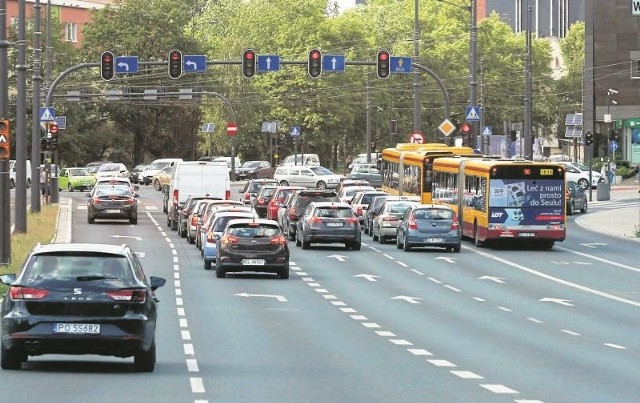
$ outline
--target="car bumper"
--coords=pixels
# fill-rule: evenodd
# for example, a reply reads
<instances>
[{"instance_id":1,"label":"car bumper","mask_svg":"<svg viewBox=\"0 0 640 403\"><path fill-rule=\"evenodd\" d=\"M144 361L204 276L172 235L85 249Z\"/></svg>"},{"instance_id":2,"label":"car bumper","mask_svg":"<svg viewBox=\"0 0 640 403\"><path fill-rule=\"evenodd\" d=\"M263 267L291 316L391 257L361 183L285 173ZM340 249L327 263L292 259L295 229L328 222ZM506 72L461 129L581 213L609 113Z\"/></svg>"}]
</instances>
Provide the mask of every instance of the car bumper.
<instances>
[{"instance_id":1,"label":"car bumper","mask_svg":"<svg viewBox=\"0 0 640 403\"><path fill-rule=\"evenodd\" d=\"M314 243L340 243L347 242L360 241L361 237L361 233L358 227L357 231L351 230L347 231L331 230L311 230L304 234L303 233L303 237L306 241Z\"/></svg>"},{"instance_id":2,"label":"car bumper","mask_svg":"<svg viewBox=\"0 0 640 403\"><path fill-rule=\"evenodd\" d=\"M443 247L461 247L461 239L460 235L438 234L424 234L416 233L414 234L407 234L406 237L405 242L409 244L414 247L426 246Z\"/></svg>"},{"instance_id":3,"label":"car bumper","mask_svg":"<svg viewBox=\"0 0 640 403\"><path fill-rule=\"evenodd\" d=\"M89 216L95 218L128 218L137 216L137 207L133 208L113 208L97 209L93 208L88 211Z\"/></svg>"}]
</instances>

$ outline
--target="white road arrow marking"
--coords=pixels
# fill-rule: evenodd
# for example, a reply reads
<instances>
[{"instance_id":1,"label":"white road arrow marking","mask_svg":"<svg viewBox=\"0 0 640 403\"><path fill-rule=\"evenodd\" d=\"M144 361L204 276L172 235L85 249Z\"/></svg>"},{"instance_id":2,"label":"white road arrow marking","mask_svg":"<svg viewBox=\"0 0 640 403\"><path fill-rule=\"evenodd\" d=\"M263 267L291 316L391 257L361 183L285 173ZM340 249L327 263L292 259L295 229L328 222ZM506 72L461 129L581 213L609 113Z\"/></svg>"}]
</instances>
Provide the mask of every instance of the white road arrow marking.
<instances>
[{"instance_id":1,"label":"white road arrow marking","mask_svg":"<svg viewBox=\"0 0 640 403\"><path fill-rule=\"evenodd\" d=\"M571 263L567 261L566 261L552 261L550 262L554 264L567 265Z\"/></svg>"},{"instance_id":2,"label":"white road arrow marking","mask_svg":"<svg viewBox=\"0 0 640 403\"><path fill-rule=\"evenodd\" d=\"M558 298L550 298L546 297L539 300L541 302L551 302L559 304L566 306L576 306L570 302L572 301Z\"/></svg>"},{"instance_id":3,"label":"white road arrow marking","mask_svg":"<svg viewBox=\"0 0 640 403\"><path fill-rule=\"evenodd\" d=\"M241 294L234 294L234 295L242 297L256 297L273 298L277 299L280 302L287 302L287 300L284 296L278 295L257 294L239 293Z\"/></svg>"},{"instance_id":4,"label":"white road arrow marking","mask_svg":"<svg viewBox=\"0 0 640 403\"><path fill-rule=\"evenodd\" d=\"M422 298L406 296L397 296L390 299L395 300L403 300L412 304L419 304L418 300L422 300Z\"/></svg>"},{"instance_id":5,"label":"white road arrow marking","mask_svg":"<svg viewBox=\"0 0 640 403\"><path fill-rule=\"evenodd\" d=\"M438 257L437 257L434 259L444 260L448 262L449 263L455 263L455 258L446 257L442 256Z\"/></svg>"},{"instance_id":6,"label":"white road arrow marking","mask_svg":"<svg viewBox=\"0 0 640 403\"><path fill-rule=\"evenodd\" d=\"M380 277L379 276L368 274L359 274L357 275L352 276L354 277L358 277L363 278L367 280L372 282L376 282L377 280L375 279Z\"/></svg>"},{"instance_id":7,"label":"white road arrow marking","mask_svg":"<svg viewBox=\"0 0 640 403\"><path fill-rule=\"evenodd\" d=\"M124 62L119 62L117 66L125 69L125 71L129 71L129 64Z\"/></svg>"},{"instance_id":8,"label":"white road arrow marking","mask_svg":"<svg viewBox=\"0 0 640 403\"><path fill-rule=\"evenodd\" d=\"M337 255L328 255L330 256L326 256L330 258L335 258L339 261L344 262L346 257L347 256Z\"/></svg>"},{"instance_id":9,"label":"white road arrow marking","mask_svg":"<svg viewBox=\"0 0 640 403\"><path fill-rule=\"evenodd\" d=\"M135 239L139 241L143 240L142 239L141 237L134 236L116 235L111 235L111 237L116 238L128 238Z\"/></svg>"},{"instance_id":10,"label":"white road arrow marking","mask_svg":"<svg viewBox=\"0 0 640 403\"><path fill-rule=\"evenodd\" d=\"M605 246L608 244L604 243L595 242L593 243L582 243L581 245L591 248L596 248L598 246Z\"/></svg>"},{"instance_id":11,"label":"white road arrow marking","mask_svg":"<svg viewBox=\"0 0 640 403\"><path fill-rule=\"evenodd\" d=\"M500 284L504 284L505 283L504 278L495 277L491 276L482 276L477 279L484 280L488 280L493 281Z\"/></svg>"}]
</instances>

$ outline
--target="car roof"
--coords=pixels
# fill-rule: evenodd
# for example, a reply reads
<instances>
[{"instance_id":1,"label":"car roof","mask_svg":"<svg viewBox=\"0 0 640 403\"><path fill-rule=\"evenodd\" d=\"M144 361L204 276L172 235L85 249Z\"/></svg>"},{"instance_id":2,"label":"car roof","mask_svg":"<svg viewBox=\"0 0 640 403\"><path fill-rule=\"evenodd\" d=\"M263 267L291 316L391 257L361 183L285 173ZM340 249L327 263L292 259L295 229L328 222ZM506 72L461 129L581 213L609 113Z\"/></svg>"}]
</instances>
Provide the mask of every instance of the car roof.
<instances>
[{"instance_id":1,"label":"car roof","mask_svg":"<svg viewBox=\"0 0 640 403\"><path fill-rule=\"evenodd\" d=\"M227 225L229 227L233 225L240 224L247 224L252 223L263 224L267 224L280 227L277 221L263 218L257 218L253 219L251 218L247 219L243 218L239 218L237 219L233 219L228 222Z\"/></svg>"},{"instance_id":2,"label":"car roof","mask_svg":"<svg viewBox=\"0 0 640 403\"><path fill-rule=\"evenodd\" d=\"M126 255L127 245L125 244L117 245L93 243L53 243L49 244L38 244L32 251L36 254L58 252L80 252L84 253L89 252L106 253L113 254Z\"/></svg>"},{"instance_id":3,"label":"car roof","mask_svg":"<svg viewBox=\"0 0 640 403\"><path fill-rule=\"evenodd\" d=\"M347 208L351 209L351 207L349 204L342 202L312 202L311 205L313 205L318 208L334 207L339 208Z\"/></svg>"},{"instance_id":4,"label":"car roof","mask_svg":"<svg viewBox=\"0 0 640 403\"><path fill-rule=\"evenodd\" d=\"M417 204L419 205L412 206L412 208L417 209L428 209L426 208L433 209L452 210L454 210L452 208L446 205L438 204Z\"/></svg>"},{"instance_id":5,"label":"car roof","mask_svg":"<svg viewBox=\"0 0 640 403\"><path fill-rule=\"evenodd\" d=\"M224 210L218 210L217 212L216 210L215 218L233 216L242 216L251 217L256 215L257 214L255 211L243 210L234 211Z\"/></svg>"}]
</instances>

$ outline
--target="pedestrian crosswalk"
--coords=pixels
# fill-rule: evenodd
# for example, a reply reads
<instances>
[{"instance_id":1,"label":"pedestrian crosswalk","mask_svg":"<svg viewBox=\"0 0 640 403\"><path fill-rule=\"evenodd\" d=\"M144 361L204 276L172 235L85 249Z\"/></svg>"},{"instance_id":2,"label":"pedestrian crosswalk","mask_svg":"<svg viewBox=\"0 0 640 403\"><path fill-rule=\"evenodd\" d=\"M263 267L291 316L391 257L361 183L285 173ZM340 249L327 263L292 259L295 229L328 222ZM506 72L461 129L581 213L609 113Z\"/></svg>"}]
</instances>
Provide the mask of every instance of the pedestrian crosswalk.
<instances>
[{"instance_id":1,"label":"pedestrian crosswalk","mask_svg":"<svg viewBox=\"0 0 640 403\"><path fill-rule=\"evenodd\" d=\"M635 198L630 198L600 201L595 200L589 203L589 211L594 212L599 211L614 210L620 208L636 207L640 208L640 196Z\"/></svg>"}]
</instances>

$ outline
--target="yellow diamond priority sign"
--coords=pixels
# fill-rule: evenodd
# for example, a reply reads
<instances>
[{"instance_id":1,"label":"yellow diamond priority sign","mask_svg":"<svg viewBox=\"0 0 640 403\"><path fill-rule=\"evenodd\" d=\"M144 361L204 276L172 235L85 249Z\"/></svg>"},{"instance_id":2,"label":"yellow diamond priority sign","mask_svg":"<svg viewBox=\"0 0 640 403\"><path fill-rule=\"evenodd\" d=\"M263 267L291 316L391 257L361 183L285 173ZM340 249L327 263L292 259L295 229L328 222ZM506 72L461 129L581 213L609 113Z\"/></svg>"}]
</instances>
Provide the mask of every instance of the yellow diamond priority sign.
<instances>
[{"instance_id":1,"label":"yellow diamond priority sign","mask_svg":"<svg viewBox=\"0 0 640 403\"><path fill-rule=\"evenodd\" d=\"M455 129L455 125L448 119L445 119L438 127L438 128L445 136L449 136Z\"/></svg>"}]
</instances>

